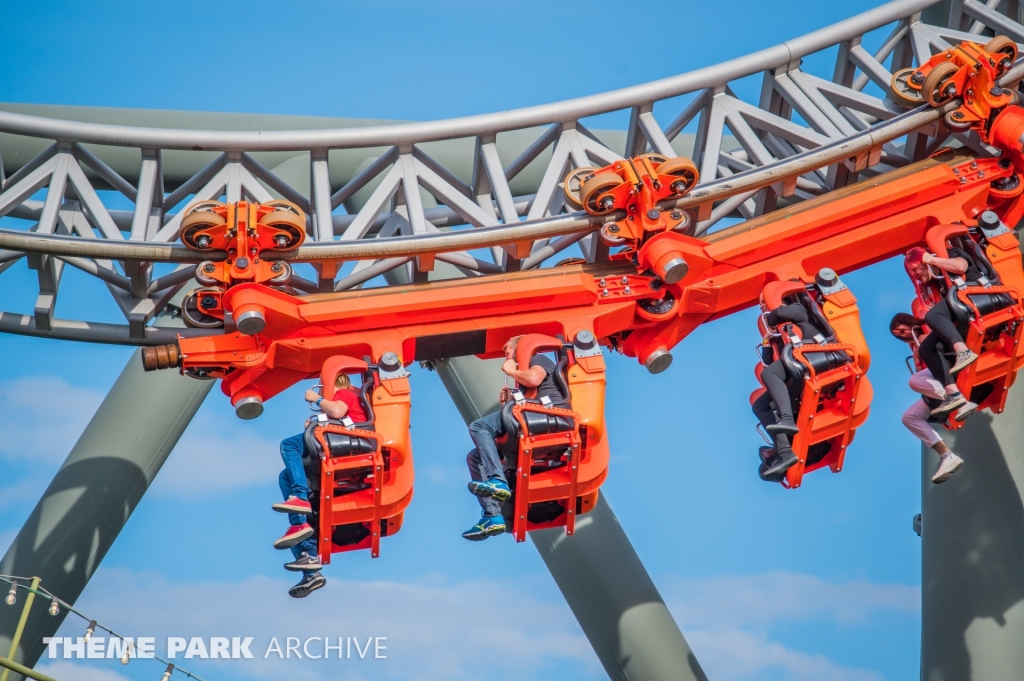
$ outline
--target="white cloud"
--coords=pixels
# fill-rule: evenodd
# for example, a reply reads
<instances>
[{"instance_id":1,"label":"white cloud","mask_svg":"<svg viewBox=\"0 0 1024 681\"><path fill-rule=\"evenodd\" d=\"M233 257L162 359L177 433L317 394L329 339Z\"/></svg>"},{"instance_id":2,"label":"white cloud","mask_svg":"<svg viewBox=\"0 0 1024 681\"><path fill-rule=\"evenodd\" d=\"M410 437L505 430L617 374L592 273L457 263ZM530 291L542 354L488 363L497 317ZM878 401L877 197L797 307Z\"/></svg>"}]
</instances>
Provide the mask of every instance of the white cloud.
<instances>
[{"instance_id":1,"label":"white cloud","mask_svg":"<svg viewBox=\"0 0 1024 681\"><path fill-rule=\"evenodd\" d=\"M254 434L253 429L234 419L227 421L219 419L206 409L201 408L171 453L152 486L151 493L161 496L201 495L216 491L238 489L277 480L282 464L278 451L279 443L269 441Z\"/></svg>"},{"instance_id":2,"label":"white cloud","mask_svg":"<svg viewBox=\"0 0 1024 681\"><path fill-rule=\"evenodd\" d=\"M298 674L313 681L335 679L342 670L346 678L465 681L485 676L494 681L544 677L545 670L569 664L589 678L601 676L599 664L565 603L540 600L532 595L540 586L527 580L512 586L487 580L452 584L435 579L406 583L390 581L357 582L327 574L328 587L302 600L291 599L286 592L291 582L261 577L236 582L174 583L157 574L100 568L76 608L125 635L157 636L157 654L163 654L166 636L253 636L253 660L210 661L178 659L183 667L207 678L276 679ZM386 637L387 658L331 660L262 659L272 636L284 645L285 637L358 637L364 643L370 637ZM84 623L70 617L59 635L79 636Z\"/></svg>"},{"instance_id":3,"label":"white cloud","mask_svg":"<svg viewBox=\"0 0 1024 681\"><path fill-rule=\"evenodd\" d=\"M837 664L823 655L796 651L768 639L767 635L741 630L724 630L712 631L699 630L686 632L686 636L707 676L715 681L757 681L761 679L776 681L883 681L884 677L876 672L862 669L853 669Z\"/></svg>"},{"instance_id":4,"label":"white cloud","mask_svg":"<svg viewBox=\"0 0 1024 681\"><path fill-rule=\"evenodd\" d=\"M24 462L51 463L64 460L103 399L102 392L74 387L60 378L49 376L32 376L0 383L0 433L4 434L0 442L0 457L14 459Z\"/></svg>"},{"instance_id":5,"label":"white cloud","mask_svg":"<svg viewBox=\"0 0 1024 681\"><path fill-rule=\"evenodd\" d=\"M76 663L69 661L59 660L51 663L42 663L35 669L43 674L62 681L128 681L127 677L113 671L86 662Z\"/></svg>"},{"instance_id":6,"label":"white cloud","mask_svg":"<svg viewBox=\"0 0 1024 681\"><path fill-rule=\"evenodd\" d=\"M673 612L681 626L715 627L760 626L782 621L795 621L823 618L842 623L861 622L880 611L892 611L916 615L920 609L920 587L898 584L878 584L862 580L854 580L840 583L828 581L814 575L783 572L770 572L746 576L725 576L696 580L682 580L668 581L663 590Z\"/></svg>"}]
</instances>

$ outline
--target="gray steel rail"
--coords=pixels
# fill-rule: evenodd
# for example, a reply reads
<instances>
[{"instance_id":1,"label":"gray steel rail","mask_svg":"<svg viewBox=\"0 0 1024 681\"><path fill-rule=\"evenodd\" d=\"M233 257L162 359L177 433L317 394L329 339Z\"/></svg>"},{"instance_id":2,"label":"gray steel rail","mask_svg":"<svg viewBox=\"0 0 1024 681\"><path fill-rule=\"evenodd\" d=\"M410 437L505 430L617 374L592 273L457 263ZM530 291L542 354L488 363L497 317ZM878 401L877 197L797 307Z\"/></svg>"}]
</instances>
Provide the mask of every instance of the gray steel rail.
<instances>
[{"instance_id":1,"label":"gray steel rail","mask_svg":"<svg viewBox=\"0 0 1024 681\"><path fill-rule=\"evenodd\" d=\"M949 26L925 23L921 14L940 0L896 0L878 8L748 56L646 84L540 106L440 121L323 129L236 131L170 129L63 120L0 110L0 276L23 260L37 273L38 291L33 309L0 312L0 331L104 342L149 343L165 336L153 318L189 279L195 262L225 256L189 251L177 243L182 213L191 201L287 198L309 213L307 244L282 259L319 264L314 281L296 277L287 290L295 294L351 289L398 267L422 277L416 256L432 252L468 274L482 276L541 266L575 246L590 263L608 257L594 230L611 217L595 218L567 207L559 185L570 171L648 152L694 158L702 179L686 198L667 204L687 211L690 234L708 234L725 216L752 218L919 160L950 138L937 110L904 111L884 97L892 73L990 29L1024 41L1024 25L973 0L952 3ZM68 265L88 275L111 295L127 322L115 325L108 319L73 321L55 316L63 275ZM590 131L583 120L617 110L630 113L626 131ZM805 71L802 58L834 49L832 73ZM733 88L735 81L761 74L761 89L756 101L744 101ZM110 188L135 204L132 211L109 210L101 193ZM158 263L179 263L174 272L154 272ZM328 260L342 263L342 268L319 266ZM968 136L957 141L978 146ZM32 198L45 188L45 200Z\"/></svg>"}]
</instances>

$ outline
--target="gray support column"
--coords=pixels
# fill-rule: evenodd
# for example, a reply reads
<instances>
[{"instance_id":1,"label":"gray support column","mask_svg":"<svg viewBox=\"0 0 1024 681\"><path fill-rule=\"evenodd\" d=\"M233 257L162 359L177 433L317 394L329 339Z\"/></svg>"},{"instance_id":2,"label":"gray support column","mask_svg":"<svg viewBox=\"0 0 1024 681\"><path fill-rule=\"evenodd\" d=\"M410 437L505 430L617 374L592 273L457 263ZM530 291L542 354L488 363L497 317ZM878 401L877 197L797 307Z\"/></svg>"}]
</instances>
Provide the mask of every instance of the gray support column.
<instances>
[{"instance_id":1,"label":"gray support column","mask_svg":"<svg viewBox=\"0 0 1024 681\"><path fill-rule=\"evenodd\" d=\"M529 535L612 681L708 681L706 677L602 492L596 509L578 519L574 536L566 536L563 529L557 528L533 532ZM502 384L501 360L484 361L473 357L461 357L434 363L437 372L467 424L498 407L497 396Z\"/></svg>"},{"instance_id":2,"label":"gray support column","mask_svg":"<svg viewBox=\"0 0 1024 681\"><path fill-rule=\"evenodd\" d=\"M938 456L928 448L923 451L922 508L922 681L1001 681L1024 678L1024 503L1024 385L1019 381L1011 391L1004 414L980 413L972 416L964 428L954 433L940 432L946 442L966 462L962 469L942 485L934 485L930 480L938 465Z\"/></svg>"},{"instance_id":3,"label":"gray support column","mask_svg":"<svg viewBox=\"0 0 1024 681\"><path fill-rule=\"evenodd\" d=\"M0 573L42 577L42 587L68 602L74 604L215 382L186 378L173 371L144 373L138 353L134 353L0 563ZM31 668L45 651L42 638L54 634L66 615L49 616L46 603L37 600L25 629L16 660ZM0 654L7 655L17 618L3 616L0 621Z\"/></svg>"}]
</instances>

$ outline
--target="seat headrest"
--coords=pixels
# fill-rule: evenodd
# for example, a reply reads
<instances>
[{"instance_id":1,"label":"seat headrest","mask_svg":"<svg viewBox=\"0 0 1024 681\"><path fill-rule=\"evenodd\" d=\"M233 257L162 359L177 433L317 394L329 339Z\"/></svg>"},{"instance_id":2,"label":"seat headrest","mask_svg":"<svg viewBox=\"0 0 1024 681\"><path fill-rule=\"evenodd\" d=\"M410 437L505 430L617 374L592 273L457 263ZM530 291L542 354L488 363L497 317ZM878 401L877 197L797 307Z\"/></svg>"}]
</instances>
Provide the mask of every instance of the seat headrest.
<instances>
[{"instance_id":1,"label":"seat headrest","mask_svg":"<svg viewBox=\"0 0 1024 681\"><path fill-rule=\"evenodd\" d=\"M559 339L554 337L541 334L525 334L520 339L516 348L516 360L519 367L528 367L531 358L538 353L547 351L560 350L564 343Z\"/></svg>"},{"instance_id":2,"label":"seat headrest","mask_svg":"<svg viewBox=\"0 0 1024 681\"><path fill-rule=\"evenodd\" d=\"M952 224L948 225L940 225L930 228L926 235L926 242L929 250L940 258L948 258L947 241L951 238L959 236L966 236L968 233L968 228L962 224Z\"/></svg>"},{"instance_id":3,"label":"seat headrest","mask_svg":"<svg viewBox=\"0 0 1024 681\"><path fill-rule=\"evenodd\" d=\"M805 283L797 281L774 281L765 285L762 292L766 305L770 311L778 308L782 306L785 297L805 291Z\"/></svg>"},{"instance_id":4,"label":"seat headrest","mask_svg":"<svg viewBox=\"0 0 1024 681\"><path fill-rule=\"evenodd\" d=\"M320 379L322 386L322 394L325 399L332 400L336 390L335 386L339 374L364 374L367 370L367 363L363 360L343 355L337 355L329 358L323 363Z\"/></svg>"}]
</instances>

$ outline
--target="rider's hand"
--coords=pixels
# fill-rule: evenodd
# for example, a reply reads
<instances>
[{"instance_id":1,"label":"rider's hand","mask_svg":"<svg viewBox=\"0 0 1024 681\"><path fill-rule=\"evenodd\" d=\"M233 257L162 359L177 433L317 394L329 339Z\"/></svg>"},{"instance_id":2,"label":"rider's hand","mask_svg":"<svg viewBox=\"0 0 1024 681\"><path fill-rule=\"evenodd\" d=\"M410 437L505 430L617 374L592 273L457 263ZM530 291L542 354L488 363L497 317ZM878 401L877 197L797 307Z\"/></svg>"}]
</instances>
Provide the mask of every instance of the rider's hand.
<instances>
[{"instance_id":1,"label":"rider's hand","mask_svg":"<svg viewBox=\"0 0 1024 681\"><path fill-rule=\"evenodd\" d=\"M307 402L315 402L321 397L319 393L309 388L305 393L304 398Z\"/></svg>"},{"instance_id":2,"label":"rider's hand","mask_svg":"<svg viewBox=\"0 0 1024 681\"><path fill-rule=\"evenodd\" d=\"M926 252L922 257L922 262L925 264L931 264L936 256L930 252Z\"/></svg>"},{"instance_id":3,"label":"rider's hand","mask_svg":"<svg viewBox=\"0 0 1024 681\"><path fill-rule=\"evenodd\" d=\"M503 387L499 394L499 402L502 404L506 403L510 398L510 392L508 387Z\"/></svg>"},{"instance_id":4,"label":"rider's hand","mask_svg":"<svg viewBox=\"0 0 1024 681\"><path fill-rule=\"evenodd\" d=\"M516 371L518 367L516 361L511 359L506 359L502 366L502 370L506 375L511 375L511 372Z\"/></svg>"}]
</instances>

